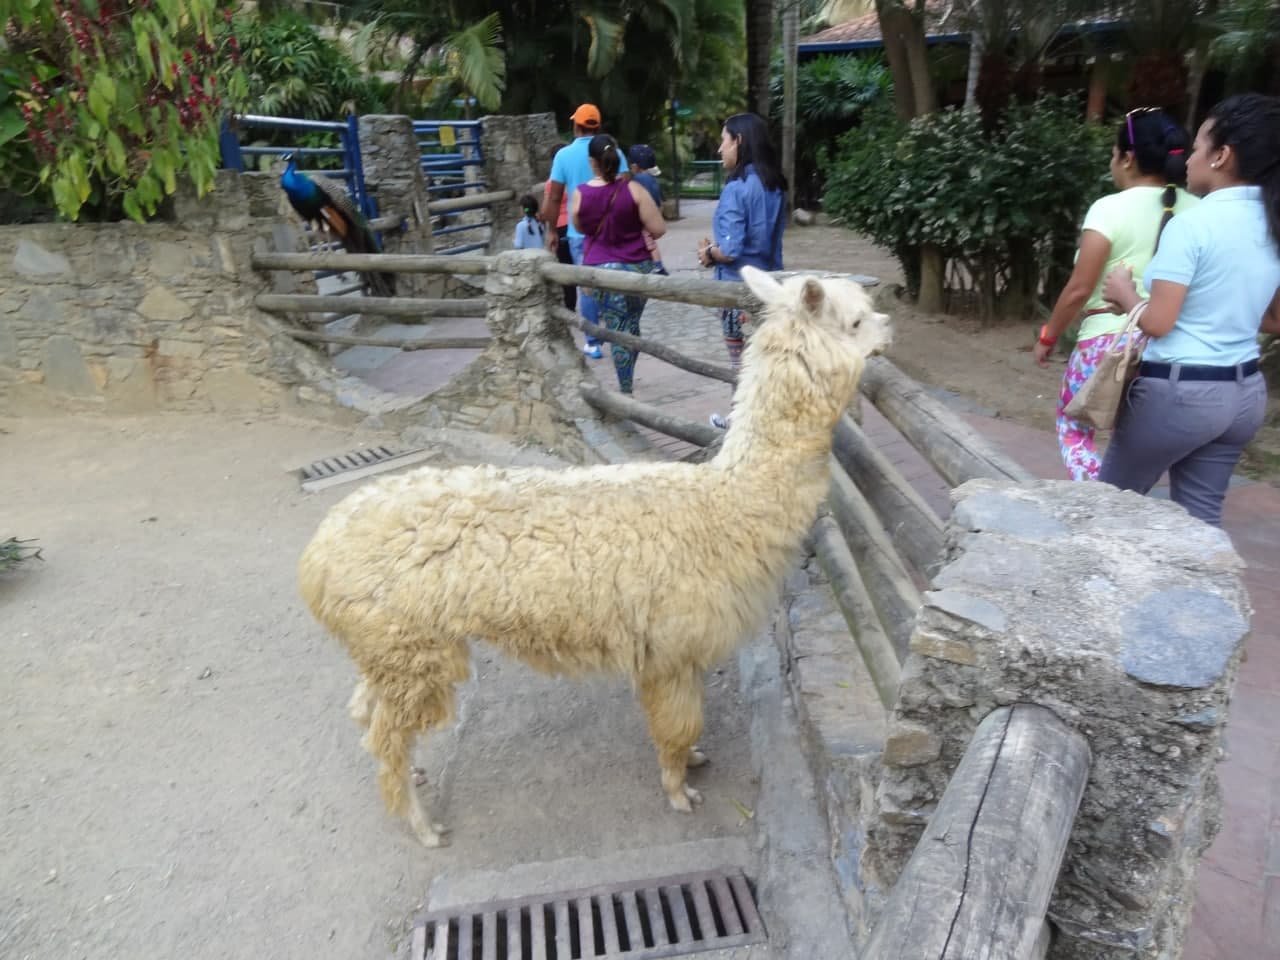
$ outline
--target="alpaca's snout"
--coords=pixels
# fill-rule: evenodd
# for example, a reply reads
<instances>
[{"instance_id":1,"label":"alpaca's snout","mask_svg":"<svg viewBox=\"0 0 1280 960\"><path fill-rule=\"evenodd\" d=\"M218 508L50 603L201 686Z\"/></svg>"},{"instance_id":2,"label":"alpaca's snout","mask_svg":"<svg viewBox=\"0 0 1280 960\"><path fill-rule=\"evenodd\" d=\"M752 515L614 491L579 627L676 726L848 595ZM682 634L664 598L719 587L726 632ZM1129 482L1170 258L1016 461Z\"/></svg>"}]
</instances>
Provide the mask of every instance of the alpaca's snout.
<instances>
[{"instance_id":1,"label":"alpaca's snout","mask_svg":"<svg viewBox=\"0 0 1280 960\"><path fill-rule=\"evenodd\" d=\"M892 343L892 333L889 315L883 313L873 312L862 321L855 333L860 353L864 356L874 356L885 352Z\"/></svg>"}]
</instances>

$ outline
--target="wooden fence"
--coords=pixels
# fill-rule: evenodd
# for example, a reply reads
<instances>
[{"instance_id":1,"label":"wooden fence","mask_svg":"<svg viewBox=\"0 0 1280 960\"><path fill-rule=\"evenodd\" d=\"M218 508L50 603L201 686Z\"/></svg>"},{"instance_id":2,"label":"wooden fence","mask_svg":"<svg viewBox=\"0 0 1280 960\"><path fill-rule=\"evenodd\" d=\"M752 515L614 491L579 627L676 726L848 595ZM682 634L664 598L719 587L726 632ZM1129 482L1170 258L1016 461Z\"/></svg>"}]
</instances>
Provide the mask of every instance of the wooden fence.
<instances>
[{"instance_id":1,"label":"wooden fence","mask_svg":"<svg viewBox=\"0 0 1280 960\"><path fill-rule=\"evenodd\" d=\"M864 955L869 958L998 956L1018 960L1044 955L1046 909L1089 768L1088 745L1047 709L1021 705L994 711L980 724L929 828L895 888ZM831 487L808 538L886 711L895 703L901 668L925 586L943 551L943 521L906 479L872 444L850 411L837 424L831 460ZM860 391L952 487L979 477L1027 483L1035 478L997 450L886 358L873 356L866 365ZM545 261L538 266L547 282L600 288L711 307L760 308L743 284L626 273ZM489 257L270 253L253 257L257 269L306 271L329 269L483 275L494 262ZM632 421L702 448L691 460L713 456L724 433L589 382L580 387L583 399L602 413ZM597 338L651 355L691 373L731 384L736 376L728 367L682 354L666 344L589 324L561 306L551 310L567 325L591 332ZM484 300L366 299L359 302L363 312L383 316L468 316L483 313ZM305 313L327 309L323 296L263 294L256 301L263 310ZM370 341L410 351L455 344L454 340L419 338ZM340 343L356 340L298 330L292 335L305 340Z\"/></svg>"}]
</instances>

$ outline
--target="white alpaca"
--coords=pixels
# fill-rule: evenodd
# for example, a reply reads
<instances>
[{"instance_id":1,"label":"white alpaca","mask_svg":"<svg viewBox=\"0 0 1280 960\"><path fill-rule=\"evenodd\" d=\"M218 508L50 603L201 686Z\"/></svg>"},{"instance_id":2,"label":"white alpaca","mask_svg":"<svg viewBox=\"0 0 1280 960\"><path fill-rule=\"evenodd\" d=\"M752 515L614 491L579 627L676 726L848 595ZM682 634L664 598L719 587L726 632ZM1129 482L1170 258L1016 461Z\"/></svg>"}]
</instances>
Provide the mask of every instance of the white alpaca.
<instances>
[{"instance_id":1,"label":"white alpaca","mask_svg":"<svg viewBox=\"0 0 1280 960\"><path fill-rule=\"evenodd\" d=\"M351 716L368 727L364 745L380 762L380 784L388 809L409 819L416 836L428 847L441 844L441 828L428 820L411 780L410 755L416 735L452 718L455 685L468 676L468 641L481 639L548 673L576 675L598 670L629 676L638 692L658 754L662 785L673 808L688 812L701 798L686 782L686 766L703 761L695 746L702 729L703 672L762 626L828 486L828 458L836 419L854 398L865 358L888 343L887 317L873 311L864 289L850 281L796 277L780 284L767 274L747 268L743 279L766 305L766 315L746 350L729 431L718 455L707 464L646 463L566 469L426 468L369 483L332 508L300 559L301 592L315 616L345 644L363 676L350 703Z\"/></svg>"}]
</instances>

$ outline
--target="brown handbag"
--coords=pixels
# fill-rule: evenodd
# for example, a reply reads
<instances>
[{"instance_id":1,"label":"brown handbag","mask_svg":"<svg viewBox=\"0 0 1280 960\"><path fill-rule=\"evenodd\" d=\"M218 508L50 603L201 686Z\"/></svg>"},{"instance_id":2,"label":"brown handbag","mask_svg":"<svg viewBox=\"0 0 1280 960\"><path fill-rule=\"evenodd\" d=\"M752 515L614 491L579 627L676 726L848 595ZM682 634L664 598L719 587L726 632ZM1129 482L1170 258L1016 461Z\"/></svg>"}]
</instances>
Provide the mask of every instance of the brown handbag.
<instances>
[{"instance_id":1,"label":"brown handbag","mask_svg":"<svg viewBox=\"0 0 1280 960\"><path fill-rule=\"evenodd\" d=\"M1130 382L1136 374L1143 350L1134 348L1145 338L1138 326L1138 322L1149 301L1143 300L1129 311L1127 323L1118 342L1102 356L1093 372L1080 387L1064 409L1065 416L1100 429L1111 429L1115 424L1121 403Z\"/></svg>"}]
</instances>

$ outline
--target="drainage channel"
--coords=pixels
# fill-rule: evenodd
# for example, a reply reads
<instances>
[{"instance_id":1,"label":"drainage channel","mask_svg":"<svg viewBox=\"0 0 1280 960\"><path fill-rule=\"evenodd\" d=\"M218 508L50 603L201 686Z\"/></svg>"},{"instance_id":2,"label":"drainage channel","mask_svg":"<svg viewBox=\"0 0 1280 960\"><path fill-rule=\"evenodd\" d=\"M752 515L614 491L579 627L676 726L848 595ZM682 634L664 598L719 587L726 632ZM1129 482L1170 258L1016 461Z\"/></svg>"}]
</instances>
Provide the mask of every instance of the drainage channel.
<instances>
[{"instance_id":1,"label":"drainage channel","mask_svg":"<svg viewBox=\"0 0 1280 960\"><path fill-rule=\"evenodd\" d=\"M750 882L739 869L686 874L498 902L490 902L426 914L414 928L410 960L655 960L764 942L766 935Z\"/></svg>"}]
</instances>

